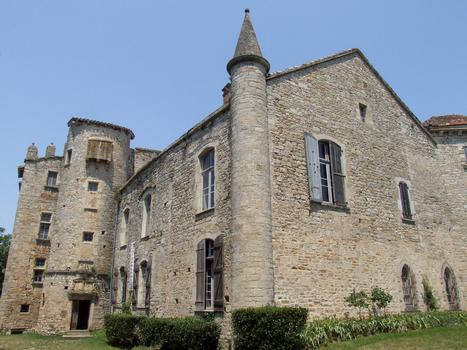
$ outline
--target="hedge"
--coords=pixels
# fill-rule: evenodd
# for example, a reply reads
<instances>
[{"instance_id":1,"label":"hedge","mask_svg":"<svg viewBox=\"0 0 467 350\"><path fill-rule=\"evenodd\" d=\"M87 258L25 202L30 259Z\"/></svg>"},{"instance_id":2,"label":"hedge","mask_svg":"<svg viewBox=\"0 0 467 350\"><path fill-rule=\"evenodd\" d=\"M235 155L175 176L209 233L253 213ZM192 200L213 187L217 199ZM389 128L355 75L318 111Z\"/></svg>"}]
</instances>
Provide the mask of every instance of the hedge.
<instances>
[{"instance_id":1,"label":"hedge","mask_svg":"<svg viewBox=\"0 0 467 350\"><path fill-rule=\"evenodd\" d=\"M404 332L409 330L460 325L467 325L467 312L455 312L451 311L445 312L417 312L413 313L389 315L362 319L355 319L351 318L345 319L327 319L311 322L306 328L302 335L305 344L307 349L317 349L331 342L351 340L361 336L368 336L380 333L399 332Z\"/></svg>"},{"instance_id":2,"label":"hedge","mask_svg":"<svg viewBox=\"0 0 467 350\"><path fill-rule=\"evenodd\" d=\"M208 321L195 317L186 317L184 318L147 318L140 323L138 328L138 344L146 346L153 346L157 345L161 346L161 350L183 350L187 349L196 350L213 350L217 349L218 342L221 330L219 325L212 321Z\"/></svg>"},{"instance_id":3,"label":"hedge","mask_svg":"<svg viewBox=\"0 0 467 350\"><path fill-rule=\"evenodd\" d=\"M123 348L129 348L140 345L147 346L160 346L160 350L213 350L217 349L219 339L221 330L219 325L212 321L207 321L196 317L174 318L157 318L120 314L112 314L105 317L106 336L110 344L116 346Z\"/></svg>"},{"instance_id":4,"label":"hedge","mask_svg":"<svg viewBox=\"0 0 467 350\"><path fill-rule=\"evenodd\" d=\"M308 311L304 308L285 308L266 306L267 307L238 309L232 312L232 323L235 348L245 350L295 350L304 349L304 342L301 334L305 328Z\"/></svg>"},{"instance_id":5,"label":"hedge","mask_svg":"<svg viewBox=\"0 0 467 350\"><path fill-rule=\"evenodd\" d=\"M138 344L137 332L137 328L139 324L143 321L144 317L140 316L136 316L120 313L105 315L105 330L106 336L108 341L111 345L123 348L130 348Z\"/></svg>"}]
</instances>

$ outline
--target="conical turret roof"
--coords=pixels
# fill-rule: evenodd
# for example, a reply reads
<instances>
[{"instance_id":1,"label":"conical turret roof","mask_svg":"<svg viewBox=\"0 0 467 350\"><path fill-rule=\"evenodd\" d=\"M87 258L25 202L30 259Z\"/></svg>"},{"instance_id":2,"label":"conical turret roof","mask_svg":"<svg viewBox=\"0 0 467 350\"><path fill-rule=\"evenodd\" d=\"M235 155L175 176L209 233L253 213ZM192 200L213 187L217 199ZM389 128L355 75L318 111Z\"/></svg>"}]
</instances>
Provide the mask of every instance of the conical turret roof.
<instances>
[{"instance_id":1,"label":"conical turret roof","mask_svg":"<svg viewBox=\"0 0 467 350\"><path fill-rule=\"evenodd\" d=\"M236 64L243 61L254 61L262 64L265 68L268 73L270 66L268 62L262 55L260 47L252 24L248 8L245 11L245 16L241 30L236 47L235 51L234 56L229 62L227 66L228 73L230 73L232 67Z\"/></svg>"}]
</instances>

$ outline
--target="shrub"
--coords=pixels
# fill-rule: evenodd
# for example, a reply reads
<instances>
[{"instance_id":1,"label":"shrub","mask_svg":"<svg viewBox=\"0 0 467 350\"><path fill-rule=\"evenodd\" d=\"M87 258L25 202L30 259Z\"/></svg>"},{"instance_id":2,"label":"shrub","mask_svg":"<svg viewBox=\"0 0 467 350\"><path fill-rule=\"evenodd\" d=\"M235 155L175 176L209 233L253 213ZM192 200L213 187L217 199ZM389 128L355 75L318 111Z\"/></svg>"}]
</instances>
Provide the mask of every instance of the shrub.
<instances>
[{"instance_id":1,"label":"shrub","mask_svg":"<svg viewBox=\"0 0 467 350\"><path fill-rule=\"evenodd\" d=\"M146 318L139 323L138 330L138 345L153 346L159 345L162 350L183 350L187 349L196 350L213 350L217 349L218 342L221 330L218 324L212 321L206 321L202 319L194 317L187 317L183 318Z\"/></svg>"},{"instance_id":2,"label":"shrub","mask_svg":"<svg viewBox=\"0 0 467 350\"><path fill-rule=\"evenodd\" d=\"M356 319L352 318L346 319L327 319L315 321L310 323L302 334L303 339L307 349L317 349L331 342L348 340L353 339L359 336L367 336L380 333L399 332L404 332L409 330L460 325L467 325L467 312L428 312L422 313L418 312L409 314L389 315L378 317L372 317L364 319Z\"/></svg>"},{"instance_id":3,"label":"shrub","mask_svg":"<svg viewBox=\"0 0 467 350\"><path fill-rule=\"evenodd\" d=\"M138 325L145 317L139 316L134 316L121 313L116 313L114 314L110 314L105 316L105 330L107 339L110 344L118 347L127 348L137 345L136 329Z\"/></svg>"},{"instance_id":4,"label":"shrub","mask_svg":"<svg viewBox=\"0 0 467 350\"><path fill-rule=\"evenodd\" d=\"M384 310L389 304L392 300L393 298L390 293L389 293L378 287L374 287L372 290L370 299L372 304L373 313L376 317L379 313L379 311Z\"/></svg>"},{"instance_id":5,"label":"shrub","mask_svg":"<svg viewBox=\"0 0 467 350\"><path fill-rule=\"evenodd\" d=\"M301 333L305 328L308 310L304 308L285 308L266 306L267 307L238 309L232 313L232 324L234 336L235 348L245 350L255 349L256 350L293 350L304 349L304 342Z\"/></svg>"},{"instance_id":6,"label":"shrub","mask_svg":"<svg viewBox=\"0 0 467 350\"><path fill-rule=\"evenodd\" d=\"M124 314L131 315L132 313L131 308L131 304L128 302L124 302L122 303L121 312Z\"/></svg>"},{"instance_id":7,"label":"shrub","mask_svg":"<svg viewBox=\"0 0 467 350\"><path fill-rule=\"evenodd\" d=\"M350 294L349 296L345 298L345 302L350 306L352 306L358 308L360 318L362 317L362 313L363 309L367 309L369 306L369 300L368 296L364 291L360 291L358 292L354 289Z\"/></svg>"},{"instance_id":8,"label":"shrub","mask_svg":"<svg viewBox=\"0 0 467 350\"><path fill-rule=\"evenodd\" d=\"M433 292L431 285L429 283L428 279L424 278L423 278L422 282L424 291L424 301L428 309L428 310L433 311L438 309L438 304Z\"/></svg>"}]
</instances>

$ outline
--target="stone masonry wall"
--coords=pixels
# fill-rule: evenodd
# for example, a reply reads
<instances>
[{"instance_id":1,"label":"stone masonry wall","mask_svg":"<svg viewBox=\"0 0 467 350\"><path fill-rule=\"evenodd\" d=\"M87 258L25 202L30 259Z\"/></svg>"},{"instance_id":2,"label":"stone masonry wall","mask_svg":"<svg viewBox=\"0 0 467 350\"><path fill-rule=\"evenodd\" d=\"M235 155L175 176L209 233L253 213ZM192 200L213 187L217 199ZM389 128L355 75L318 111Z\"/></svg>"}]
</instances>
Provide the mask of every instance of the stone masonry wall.
<instances>
[{"instance_id":1,"label":"stone masonry wall","mask_svg":"<svg viewBox=\"0 0 467 350\"><path fill-rule=\"evenodd\" d=\"M103 316L109 311L110 275L114 237L113 232L117 208L118 190L130 176L128 165L130 136L123 131L87 123L71 124L64 152L72 149L72 157L70 163L65 165L62 174L63 181L59 189L57 212L56 234L51 245L50 259L44 285L45 301L39 315L38 331L42 333L61 333L69 330L71 317L73 299L92 299L89 329L102 328ZM86 160L89 139L111 140L113 146L111 162ZM98 182L98 190L95 192L87 190L89 181ZM93 232L93 238L90 243L83 240L83 232Z\"/></svg>"},{"instance_id":2,"label":"stone masonry wall","mask_svg":"<svg viewBox=\"0 0 467 350\"><path fill-rule=\"evenodd\" d=\"M114 272L123 267L128 272L130 268L130 258L131 244L135 245L135 266L145 260L152 263L150 314L157 316L179 316L194 315L195 299L196 247L198 242L206 238L215 239L219 234L224 234L224 282L225 308L229 312L231 243L229 234L230 226L230 136L229 113L224 113L213 119L202 128L177 144L172 146L138 174L123 191L119 214L119 222L121 222L124 209L129 209L128 244L122 244L117 237L115 252ZM215 148L215 209L203 212L201 208L201 196L199 155L210 146ZM152 191L152 208L151 223L146 237L141 238L143 204L142 197L146 191ZM121 289L117 290L115 310L119 308L121 303ZM127 301L132 289L132 281L128 277L127 290ZM138 310L143 311L140 304Z\"/></svg>"},{"instance_id":3,"label":"stone masonry wall","mask_svg":"<svg viewBox=\"0 0 467 350\"><path fill-rule=\"evenodd\" d=\"M271 140L273 246L276 304L282 306L300 305L308 308L312 317L340 315L350 311L343 300L354 288L368 290L373 286L379 286L389 291L394 297L390 311L403 311L401 271L403 265L408 264L415 275L418 307L424 309L422 297L422 277L427 276L437 297L443 300L442 265L448 263L457 275L466 268L465 258L460 258L466 243L460 231L451 228L461 223L454 221L451 215L452 209L445 188L440 181L442 174L437 157L437 147L409 116L359 56L355 53L340 58L268 80L268 104ZM347 209L310 203L304 137L305 131L319 138L331 140L342 146L346 187ZM408 181L412 200L415 224L402 223L398 185L398 178ZM466 280L457 278L462 298L461 305L465 308ZM367 104L367 118L363 123L359 115L359 103Z\"/></svg>"},{"instance_id":4,"label":"stone masonry wall","mask_svg":"<svg viewBox=\"0 0 467 350\"><path fill-rule=\"evenodd\" d=\"M55 213L58 193L54 188L46 187L48 170L60 172L61 166L61 157L51 157L25 162L15 221L6 272L6 274L2 296L0 300L0 329L30 329L35 326L38 316L40 304L43 296L43 287L41 283L33 283L34 270L36 258L45 258L47 268L50 245L47 241L37 241L42 211L52 214L51 224L49 234L49 239L53 236L55 229L56 217ZM20 312L21 304L29 304L29 312ZM59 174L58 183L62 180Z\"/></svg>"}]
</instances>

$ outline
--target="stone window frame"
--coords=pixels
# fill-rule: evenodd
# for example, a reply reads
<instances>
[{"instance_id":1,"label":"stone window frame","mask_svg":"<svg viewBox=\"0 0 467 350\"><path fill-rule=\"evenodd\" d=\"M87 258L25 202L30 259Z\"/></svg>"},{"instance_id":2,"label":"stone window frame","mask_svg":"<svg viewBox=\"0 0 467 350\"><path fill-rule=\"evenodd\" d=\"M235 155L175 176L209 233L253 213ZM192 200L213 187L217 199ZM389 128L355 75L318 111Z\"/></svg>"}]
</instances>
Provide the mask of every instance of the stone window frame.
<instances>
[{"instance_id":1,"label":"stone window frame","mask_svg":"<svg viewBox=\"0 0 467 350\"><path fill-rule=\"evenodd\" d=\"M72 158L73 150L74 149L70 148L66 150L65 155L65 161L64 166L68 167L71 163Z\"/></svg>"},{"instance_id":2,"label":"stone window frame","mask_svg":"<svg viewBox=\"0 0 467 350\"><path fill-rule=\"evenodd\" d=\"M83 231L82 236L82 243L88 244L92 244L94 240L94 232L90 231ZM92 238L90 239L86 239L90 237Z\"/></svg>"},{"instance_id":3,"label":"stone window frame","mask_svg":"<svg viewBox=\"0 0 467 350\"><path fill-rule=\"evenodd\" d=\"M94 180L88 180L87 183L87 191L94 194L99 192L100 185L100 181ZM95 190L93 186L93 185L95 185Z\"/></svg>"},{"instance_id":4,"label":"stone window frame","mask_svg":"<svg viewBox=\"0 0 467 350\"><path fill-rule=\"evenodd\" d=\"M148 309L150 301L150 294L151 272L151 264L149 259L143 258L139 264L139 269L137 277L137 286L136 307L139 309Z\"/></svg>"},{"instance_id":5,"label":"stone window frame","mask_svg":"<svg viewBox=\"0 0 467 350\"><path fill-rule=\"evenodd\" d=\"M43 240L49 240L50 232L51 224L52 226L53 213L49 211L41 211L40 215L39 230L38 235L38 239ZM50 218L47 222L47 220L43 220L43 214L50 214ZM44 237L42 231L42 227L47 227L47 233Z\"/></svg>"},{"instance_id":6,"label":"stone window frame","mask_svg":"<svg viewBox=\"0 0 467 350\"><path fill-rule=\"evenodd\" d=\"M197 217L204 217L203 213L204 214L208 214L213 212L218 204L218 177L219 172L218 163L218 142L209 142L202 145L196 153L194 159L194 188L193 192L194 204L195 212ZM201 161L204 156L210 151L214 151L214 164L213 168L214 174L214 192L213 194L214 204L211 208L203 209L203 188L202 169L202 165Z\"/></svg>"},{"instance_id":7,"label":"stone window frame","mask_svg":"<svg viewBox=\"0 0 467 350\"><path fill-rule=\"evenodd\" d=\"M33 270L33 284L43 284L44 276L44 269L42 268L36 268L34 269Z\"/></svg>"},{"instance_id":8,"label":"stone window frame","mask_svg":"<svg viewBox=\"0 0 467 350\"><path fill-rule=\"evenodd\" d=\"M368 125L372 127L374 126L373 115L373 111L371 107L371 104L365 99L360 99L356 102L355 111L355 117L360 123ZM363 119L362 117L362 111L361 107L364 106L365 108L365 114Z\"/></svg>"},{"instance_id":9,"label":"stone window frame","mask_svg":"<svg viewBox=\"0 0 467 350\"><path fill-rule=\"evenodd\" d=\"M149 237L153 224L153 217L154 201L155 187L147 187L142 193L140 198L141 206L141 231L140 238L145 239ZM150 196L149 202L148 199L146 199Z\"/></svg>"},{"instance_id":10,"label":"stone window frame","mask_svg":"<svg viewBox=\"0 0 467 350\"><path fill-rule=\"evenodd\" d=\"M58 187L59 179L59 172L55 170L48 170L47 173L46 184L45 186L49 188L56 188ZM55 176L51 176L51 174L55 174ZM51 180L52 178L53 180L53 181Z\"/></svg>"},{"instance_id":11,"label":"stone window frame","mask_svg":"<svg viewBox=\"0 0 467 350\"><path fill-rule=\"evenodd\" d=\"M401 222L409 224L415 224L416 215L416 211L413 198L412 191L413 193L411 181L405 179L400 177L395 178L396 189L398 194L397 197L397 204L401 217ZM404 213L401 194L400 184L403 183L408 186L407 187L408 202L411 216L409 217L404 217Z\"/></svg>"},{"instance_id":12,"label":"stone window frame","mask_svg":"<svg viewBox=\"0 0 467 350\"><path fill-rule=\"evenodd\" d=\"M348 194L347 173L345 155L345 145L338 140L328 135L324 134L306 132L304 133L305 145L305 151L307 164L309 191L311 202L330 207L341 208L348 210ZM324 201L323 198L321 180L321 162L319 145L324 142L335 145L340 149L340 165L341 171L338 175L342 178L342 187L343 203L337 203L333 193L331 201ZM330 173L331 179L334 175L334 171L330 168ZM334 193L333 185L331 181L330 191Z\"/></svg>"},{"instance_id":13,"label":"stone window frame","mask_svg":"<svg viewBox=\"0 0 467 350\"><path fill-rule=\"evenodd\" d=\"M122 215L120 219L119 232L119 238L120 248L125 248L128 244L129 225L130 221L130 214L131 212L129 207L125 207L121 213L122 213Z\"/></svg>"},{"instance_id":14,"label":"stone window frame","mask_svg":"<svg viewBox=\"0 0 467 350\"><path fill-rule=\"evenodd\" d=\"M19 312L22 314L26 314L30 312L30 304L20 304L20 308ZM25 305L27 310L25 311L23 311L23 308Z\"/></svg>"}]
</instances>

